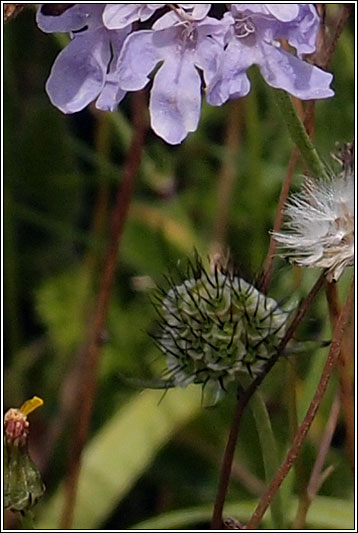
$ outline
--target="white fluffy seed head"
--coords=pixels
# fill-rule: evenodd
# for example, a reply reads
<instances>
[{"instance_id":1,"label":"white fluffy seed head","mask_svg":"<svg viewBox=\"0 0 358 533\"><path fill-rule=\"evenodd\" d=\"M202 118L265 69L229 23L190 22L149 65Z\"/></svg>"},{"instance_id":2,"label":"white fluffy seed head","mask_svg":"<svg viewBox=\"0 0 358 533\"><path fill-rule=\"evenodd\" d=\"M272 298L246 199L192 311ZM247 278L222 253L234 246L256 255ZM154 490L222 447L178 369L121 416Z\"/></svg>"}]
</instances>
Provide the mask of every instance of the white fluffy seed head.
<instances>
[{"instance_id":1,"label":"white fluffy seed head","mask_svg":"<svg viewBox=\"0 0 358 533\"><path fill-rule=\"evenodd\" d=\"M237 276L216 268L213 274L207 273L201 264L192 271L193 276L177 285L173 283L162 301L160 312L162 319L160 324L161 333L157 340L161 349L167 356L167 364L175 385L186 386L191 383L203 384L204 404L213 405L221 398L230 382L239 380L240 376L247 375L253 377L259 374L269 359L277 352L277 348L285 332L289 311L281 310L276 301L259 292L256 288Z\"/></svg>"},{"instance_id":2,"label":"white fluffy seed head","mask_svg":"<svg viewBox=\"0 0 358 533\"><path fill-rule=\"evenodd\" d=\"M306 178L302 191L291 196L285 208L286 221L282 232L273 232L274 237L281 247L281 256L287 257L290 262L301 267L316 267L326 269L328 281L337 281L341 275L345 267L353 264L354 260L354 185L353 156L348 159L352 145L347 145L344 159L339 159L343 167L342 172L326 181Z\"/></svg>"}]
</instances>

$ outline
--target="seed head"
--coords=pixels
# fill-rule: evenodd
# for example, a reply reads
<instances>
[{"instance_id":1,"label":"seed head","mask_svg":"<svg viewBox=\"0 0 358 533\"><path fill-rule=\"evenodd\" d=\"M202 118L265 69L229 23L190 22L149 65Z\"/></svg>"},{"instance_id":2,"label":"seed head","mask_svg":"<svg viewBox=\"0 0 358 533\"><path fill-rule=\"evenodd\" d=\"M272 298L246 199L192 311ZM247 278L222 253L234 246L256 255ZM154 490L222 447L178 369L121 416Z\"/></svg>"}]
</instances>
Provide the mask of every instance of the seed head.
<instances>
[{"instance_id":1,"label":"seed head","mask_svg":"<svg viewBox=\"0 0 358 533\"><path fill-rule=\"evenodd\" d=\"M285 212L287 219L282 232L274 232L273 235L276 241L281 245L282 251L280 255L287 258L292 263L302 267L315 267L327 269L327 281L337 281L341 275L345 267L353 264L354 260L354 182L353 159L353 144L347 144L335 157L340 163L343 171L326 181L307 178L303 186L302 191L291 196L286 206Z\"/></svg>"},{"instance_id":2,"label":"seed head","mask_svg":"<svg viewBox=\"0 0 358 533\"><path fill-rule=\"evenodd\" d=\"M255 287L236 275L215 265L214 273L208 273L198 259L197 264L189 268L188 277L177 284L170 278L170 288L157 308L161 318L160 326L161 332L157 339L158 344L167 357L167 364L175 385L184 387L191 383L203 384L204 400L207 405L214 405L226 390L227 385L245 375L253 377L260 373L271 356L276 353L276 349L285 332L289 312L281 310L275 300L260 293Z\"/></svg>"}]
</instances>

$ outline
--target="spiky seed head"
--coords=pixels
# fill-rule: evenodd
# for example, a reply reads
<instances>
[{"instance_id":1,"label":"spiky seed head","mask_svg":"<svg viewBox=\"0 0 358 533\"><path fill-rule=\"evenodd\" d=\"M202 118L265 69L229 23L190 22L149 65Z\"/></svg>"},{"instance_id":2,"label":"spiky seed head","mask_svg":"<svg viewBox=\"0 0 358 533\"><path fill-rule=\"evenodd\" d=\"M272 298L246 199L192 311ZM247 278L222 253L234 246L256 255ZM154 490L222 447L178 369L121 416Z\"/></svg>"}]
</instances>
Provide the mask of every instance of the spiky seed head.
<instances>
[{"instance_id":1,"label":"spiky seed head","mask_svg":"<svg viewBox=\"0 0 358 533\"><path fill-rule=\"evenodd\" d=\"M167 364L176 385L184 387L191 383L203 384L204 404L213 406L221 397L230 382L237 381L244 375L255 376L259 374L271 356L276 353L277 347L285 332L289 311L282 310L274 299L268 297L258 291L255 287L236 275L216 267L213 273L207 272L200 262L192 269L192 276L177 284L171 279L170 288L163 300L159 310L161 317L161 333L157 340L161 349L167 356Z\"/></svg>"}]
</instances>

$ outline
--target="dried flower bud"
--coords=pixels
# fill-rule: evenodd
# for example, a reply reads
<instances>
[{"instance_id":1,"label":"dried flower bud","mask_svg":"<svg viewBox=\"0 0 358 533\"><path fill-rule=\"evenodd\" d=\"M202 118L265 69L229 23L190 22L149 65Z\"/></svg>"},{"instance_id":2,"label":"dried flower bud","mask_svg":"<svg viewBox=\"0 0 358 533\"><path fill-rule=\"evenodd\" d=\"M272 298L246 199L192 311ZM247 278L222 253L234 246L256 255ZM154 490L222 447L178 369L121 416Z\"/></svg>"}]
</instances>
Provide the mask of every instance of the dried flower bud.
<instances>
[{"instance_id":1,"label":"dried flower bud","mask_svg":"<svg viewBox=\"0 0 358 533\"><path fill-rule=\"evenodd\" d=\"M29 423L26 416L18 409L11 408L7 412L4 417L4 431L5 439L8 445L19 447L25 446L29 430Z\"/></svg>"},{"instance_id":2,"label":"dried flower bud","mask_svg":"<svg viewBox=\"0 0 358 533\"><path fill-rule=\"evenodd\" d=\"M240 529L244 529L244 526L237 520L231 517L228 517L224 519L223 522L225 529L234 529L238 530Z\"/></svg>"},{"instance_id":3,"label":"dried flower bud","mask_svg":"<svg viewBox=\"0 0 358 533\"><path fill-rule=\"evenodd\" d=\"M27 446L27 440L29 432L29 423L26 415L44 403L40 398L34 397L33 399L25 402L20 409L10 408L4 416L4 506L14 511L25 511L35 504L38 499L44 494L44 485L41 479L40 472L29 456Z\"/></svg>"},{"instance_id":4,"label":"dried flower bud","mask_svg":"<svg viewBox=\"0 0 358 533\"><path fill-rule=\"evenodd\" d=\"M229 271L219 269L216 263L213 274L208 274L199 259L196 265L190 265L188 277L177 284L170 278L170 288L157 308L161 318L161 333L156 339L161 349L167 356L168 368L175 385L185 386L191 383L203 384L204 404L213 406L221 397L230 382L239 380L240 376L247 375L253 377L260 373L267 362L276 351L277 347L285 332L289 312L281 310L276 301L259 292L255 287Z\"/></svg>"},{"instance_id":5,"label":"dried flower bud","mask_svg":"<svg viewBox=\"0 0 358 533\"><path fill-rule=\"evenodd\" d=\"M307 178L301 192L292 196L287 204L285 212L287 219L283 231L273 233L274 238L282 247L283 251L281 255L288 258L290 262L302 267L315 267L327 269L327 280L331 282L338 280L346 266L354 265L354 195L353 144L347 144L335 157L341 164L342 170L337 176L333 176L327 181L319 181L311 178Z\"/></svg>"},{"instance_id":6,"label":"dried flower bud","mask_svg":"<svg viewBox=\"0 0 358 533\"><path fill-rule=\"evenodd\" d=\"M5 23L14 18L23 10L26 5L27 4L4 4L4 21Z\"/></svg>"}]
</instances>

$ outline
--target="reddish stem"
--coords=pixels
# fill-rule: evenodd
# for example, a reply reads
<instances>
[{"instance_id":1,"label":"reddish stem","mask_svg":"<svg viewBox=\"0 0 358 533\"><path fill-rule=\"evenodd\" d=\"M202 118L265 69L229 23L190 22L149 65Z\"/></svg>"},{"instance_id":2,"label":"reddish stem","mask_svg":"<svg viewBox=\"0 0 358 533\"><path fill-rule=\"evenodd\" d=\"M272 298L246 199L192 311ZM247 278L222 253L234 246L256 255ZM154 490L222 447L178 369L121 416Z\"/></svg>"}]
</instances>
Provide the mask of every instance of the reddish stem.
<instances>
[{"instance_id":1,"label":"reddish stem","mask_svg":"<svg viewBox=\"0 0 358 533\"><path fill-rule=\"evenodd\" d=\"M340 410L339 394L334 399L318 452L310 477L308 484L300 498L297 513L293 525L293 529L297 530L301 530L305 528L307 514L314 499L323 483L326 478L327 472L331 471L332 465L323 472L324 465L337 424Z\"/></svg>"},{"instance_id":2,"label":"reddish stem","mask_svg":"<svg viewBox=\"0 0 358 533\"><path fill-rule=\"evenodd\" d=\"M347 437L347 450L353 474L355 474L355 428L354 397L352 369L354 354L351 350L347 338L342 339L341 351L337 366L340 388L340 396L346 429ZM332 283L327 283L326 288L326 292L331 322L332 326L332 331L335 327L341 311L336 284Z\"/></svg>"},{"instance_id":3,"label":"reddish stem","mask_svg":"<svg viewBox=\"0 0 358 533\"><path fill-rule=\"evenodd\" d=\"M342 311L336 325L330 350L320 380L313 398L302 423L297 432L292 445L286 457L277 474L259 503L250 520L245 529L257 529L267 509L298 456L301 450L304 441L315 417L340 354L343 336L351 314L354 300L354 282L352 282L352 286Z\"/></svg>"},{"instance_id":4,"label":"reddish stem","mask_svg":"<svg viewBox=\"0 0 358 533\"><path fill-rule=\"evenodd\" d=\"M294 149L291 153L287 172L284 180L282 186L277 210L273 228L273 231L278 232L280 229L282 224L284 213L284 207L286 203L291 185L292 177L297 163L298 155L297 149ZM268 290L272 275L273 265L277 244L272 235L270 239L269 249L265 260L263 274L260 285L261 290L265 295Z\"/></svg>"},{"instance_id":5,"label":"reddish stem","mask_svg":"<svg viewBox=\"0 0 358 533\"><path fill-rule=\"evenodd\" d=\"M237 156L240 146L240 136L241 134L240 127L241 104L239 100L230 103L231 107L227 124L226 132L225 145L226 152L218 178L217 201L217 216L214 224L212 249L210 255L213 256L218 253L224 257L224 246L227 231L234 185L237 172L235 157Z\"/></svg>"},{"instance_id":6,"label":"reddish stem","mask_svg":"<svg viewBox=\"0 0 358 533\"><path fill-rule=\"evenodd\" d=\"M276 355L271 358L267 364L263 372L253 380L246 390L239 394L233 421L225 451L221 469L217 495L214 508L211 525L211 529L221 529L223 525L222 515L229 484L234 454L238 436L238 432L239 426L243 412L250 399L274 365L292 337L306 314L310 308L315 298L325 281L325 277L323 273L313 287L305 300L298 309L295 316L287 330L285 335L279 344Z\"/></svg>"},{"instance_id":7,"label":"reddish stem","mask_svg":"<svg viewBox=\"0 0 358 533\"><path fill-rule=\"evenodd\" d=\"M123 175L119 185L112 217L110 236L104 263L98 296L95 306L86 341L80 349L80 359L82 363L80 387L77 399L75 430L65 485L65 499L61 523L61 529L70 529L72 523L80 468L82 451L88 438L89 428L95 397L96 379L102 344L102 337L108 313L109 304L117 266L119 245L127 218L130 202L132 197L141 160L145 131L145 97L143 93L139 92L134 95L134 134L123 171Z\"/></svg>"}]
</instances>

